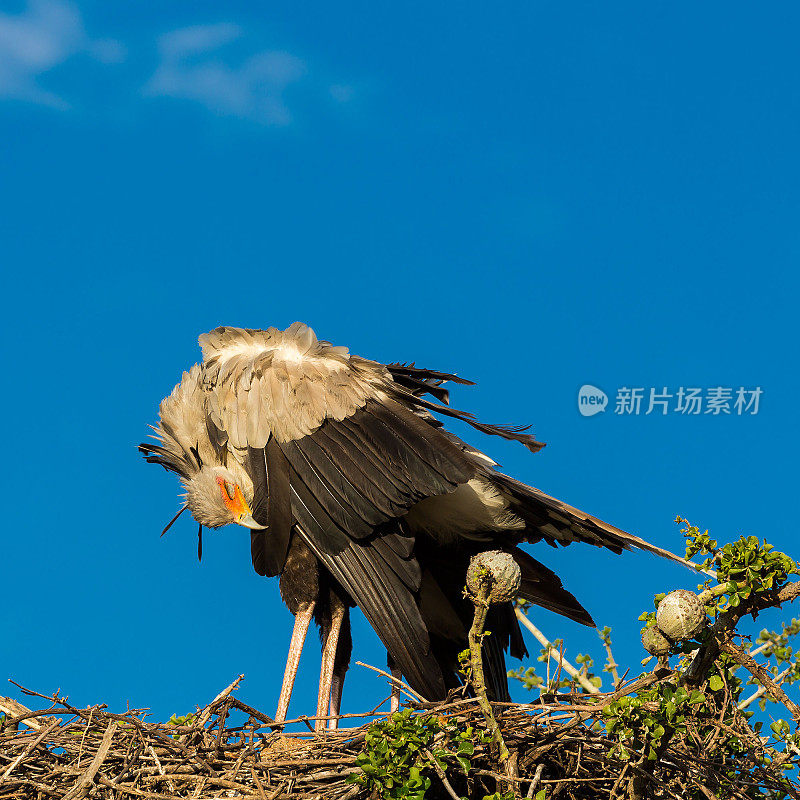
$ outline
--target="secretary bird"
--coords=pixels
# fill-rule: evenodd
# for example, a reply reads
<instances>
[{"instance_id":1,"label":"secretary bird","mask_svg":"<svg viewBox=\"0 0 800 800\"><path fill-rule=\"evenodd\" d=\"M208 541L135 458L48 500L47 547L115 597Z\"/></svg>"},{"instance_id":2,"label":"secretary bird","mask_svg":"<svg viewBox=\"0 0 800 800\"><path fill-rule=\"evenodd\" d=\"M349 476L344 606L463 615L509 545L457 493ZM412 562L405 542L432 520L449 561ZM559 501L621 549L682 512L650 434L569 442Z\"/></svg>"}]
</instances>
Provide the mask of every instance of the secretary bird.
<instances>
[{"instance_id":1,"label":"secretary bird","mask_svg":"<svg viewBox=\"0 0 800 800\"><path fill-rule=\"evenodd\" d=\"M324 728L324 717L339 715L343 680L350 656L349 608L357 604L384 644L392 672L429 701L440 700L459 682L458 653L464 649L473 607L461 594L470 556L482 551L499 549L511 553L523 571L519 597L592 627L592 617L561 584L560 578L517 546L542 540L553 546L579 541L619 552L634 546L671 559L673 555L497 471L493 460L445 430L436 415L459 419L484 433L518 441L535 454L543 445L523 428L489 425L449 406L444 382L472 383L454 375L407 365L377 363L317 338L312 329L297 321L285 331L220 327L199 337L203 362L193 366L161 404L154 442L139 445L145 458L177 474L185 490L185 503L170 525L187 507L202 529L235 523L250 529L252 565L259 576L279 576L280 592L295 619L275 720L285 721L303 644L312 618L321 627L322 651L316 729ZM508 699L504 650L519 658L527 654L511 602L492 608L487 626L494 634L484 642L488 688L496 699Z\"/></svg>"}]
</instances>

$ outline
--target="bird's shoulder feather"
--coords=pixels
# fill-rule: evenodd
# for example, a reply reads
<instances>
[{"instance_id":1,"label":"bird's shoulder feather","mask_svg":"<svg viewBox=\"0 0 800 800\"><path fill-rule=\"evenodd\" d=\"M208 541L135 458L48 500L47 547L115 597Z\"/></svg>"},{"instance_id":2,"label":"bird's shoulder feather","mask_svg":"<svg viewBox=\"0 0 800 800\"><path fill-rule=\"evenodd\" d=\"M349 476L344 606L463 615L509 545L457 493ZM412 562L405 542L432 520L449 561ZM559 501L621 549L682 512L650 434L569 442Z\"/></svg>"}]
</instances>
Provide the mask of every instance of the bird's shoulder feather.
<instances>
[{"instance_id":1,"label":"bird's shoulder feather","mask_svg":"<svg viewBox=\"0 0 800 800\"><path fill-rule=\"evenodd\" d=\"M325 419L341 420L350 416L370 399L378 398L392 382L391 376L383 365L349 354L348 350L318 339L310 327L295 322L285 332L272 328L263 331L222 326L199 337L203 355L203 385L207 398L208 415L215 427L226 432L233 449L263 448L271 435L283 444L314 432Z\"/></svg>"}]
</instances>

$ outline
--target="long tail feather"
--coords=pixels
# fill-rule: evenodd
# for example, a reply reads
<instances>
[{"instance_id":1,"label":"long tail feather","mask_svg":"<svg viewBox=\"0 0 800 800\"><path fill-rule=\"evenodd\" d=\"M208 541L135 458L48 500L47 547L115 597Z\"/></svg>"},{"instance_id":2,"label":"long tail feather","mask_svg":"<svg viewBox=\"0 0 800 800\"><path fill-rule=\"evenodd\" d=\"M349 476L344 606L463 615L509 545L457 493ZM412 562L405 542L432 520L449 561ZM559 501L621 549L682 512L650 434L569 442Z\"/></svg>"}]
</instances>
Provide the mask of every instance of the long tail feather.
<instances>
[{"instance_id":1,"label":"long tail feather","mask_svg":"<svg viewBox=\"0 0 800 800\"><path fill-rule=\"evenodd\" d=\"M658 546L654 545L639 537L624 531L545 493L501 473L492 471L489 476L493 484L508 498L511 510L525 521L527 528L527 540L532 542L542 539L553 545L557 542L564 545L579 541L607 548L617 553L635 547L691 568L695 570L695 565L686 559Z\"/></svg>"}]
</instances>

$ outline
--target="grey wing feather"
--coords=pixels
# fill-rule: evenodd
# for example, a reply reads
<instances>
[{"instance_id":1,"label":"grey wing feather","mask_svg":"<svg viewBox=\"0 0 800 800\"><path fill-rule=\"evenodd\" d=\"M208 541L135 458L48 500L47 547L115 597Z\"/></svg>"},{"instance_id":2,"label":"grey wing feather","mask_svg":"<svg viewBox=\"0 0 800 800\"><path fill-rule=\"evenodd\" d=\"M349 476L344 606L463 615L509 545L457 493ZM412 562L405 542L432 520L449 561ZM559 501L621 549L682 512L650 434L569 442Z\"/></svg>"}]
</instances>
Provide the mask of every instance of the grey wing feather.
<instances>
[{"instance_id":1,"label":"grey wing feather","mask_svg":"<svg viewBox=\"0 0 800 800\"><path fill-rule=\"evenodd\" d=\"M220 328L199 337L204 359L204 385L207 391L218 396L222 428L228 432L233 447L237 449L264 446L266 432L284 442L312 433L328 418L343 419L362 407L368 399L375 399L392 385L392 378L382 365L349 356L345 348L338 348L317 339L312 329L300 323L294 323L284 332L271 328L265 331L233 328ZM248 409L258 407L257 420L247 420ZM257 392L258 402L247 394Z\"/></svg>"},{"instance_id":2,"label":"grey wing feather","mask_svg":"<svg viewBox=\"0 0 800 800\"><path fill-rule=\"evenodd\" d=\"M685 559L569 505L537 489L493 470L489 473L489 478L510 501L510 509L526 522L526 540L532 542L542 538L551 543L569 544L578 541L606 548L616 553L635 547L685 565Z\"/></svg>"}]
</instances>

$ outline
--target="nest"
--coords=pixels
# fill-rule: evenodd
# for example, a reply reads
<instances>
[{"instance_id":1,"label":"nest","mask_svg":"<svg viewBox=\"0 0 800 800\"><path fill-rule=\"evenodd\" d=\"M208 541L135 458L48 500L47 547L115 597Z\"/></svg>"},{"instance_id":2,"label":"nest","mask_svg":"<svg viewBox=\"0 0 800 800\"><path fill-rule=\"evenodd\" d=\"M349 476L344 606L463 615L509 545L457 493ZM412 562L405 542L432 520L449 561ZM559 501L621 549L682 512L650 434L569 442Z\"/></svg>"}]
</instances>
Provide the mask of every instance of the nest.
<instances>
[{"instance_id":1,"label":"nest","mask_svg":"<svg viewBox=\"0 0 800 800\"><path fill-rule=\"evenodd\" d=\"M262 800L363 800L379 795L351 781L362 772L356 759L364 750L371 723L387 716L378 712L340 717L342 726L370 717L357 727L315 734L310 716L291 721L300 731L286 732L270 718L231 695L241 677L188 719L164 723L148 721L146 710L131 710L118 715L101 706L77 709L64 698L23 691L49 702L42 710L32 710L5 698L0 699L6 718L0 732L0 798L177 798L247 797ZM656 764L610 757L615 743L598 723L604 706L619 694L595 695L589 704L585 695L557 695L529 704L493 704L514 763L505 773L488 744L477 744L467 775L455 756L427 769L432 781L425 798L478 798L511 788L518 797L532 797L545 788L548 800L628 796L622 789L638 774L652 797L707 797L724 797L799 796L760 761L764 747L745 724L738 733L753 740L751 752L743 752L735 763L717 763L706 742L690 747L691 736L670 747ZM460 697L441 704L417 704L415 711L434 716L449 728L485 730L485 722L476 700Z\"/></svg>"}]
</instances>

